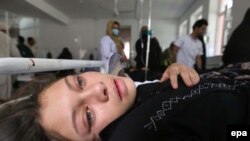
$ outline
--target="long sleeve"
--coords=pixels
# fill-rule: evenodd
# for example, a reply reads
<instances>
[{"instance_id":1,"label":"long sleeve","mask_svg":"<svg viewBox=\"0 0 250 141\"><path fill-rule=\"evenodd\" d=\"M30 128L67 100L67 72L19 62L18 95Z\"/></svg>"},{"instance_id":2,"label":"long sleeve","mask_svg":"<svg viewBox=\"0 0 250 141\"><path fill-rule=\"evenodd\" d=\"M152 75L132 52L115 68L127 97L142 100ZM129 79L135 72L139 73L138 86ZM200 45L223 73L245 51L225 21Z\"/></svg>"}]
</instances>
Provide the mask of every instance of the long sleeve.
<instances>
[{"instance_id":1,"label":"long sleeve","mask_svg":"<svg viewBox=\"0 0 250 141\"><path fill-rule=\"evenodd\" d=\"M100 47L102 59L104 59L102 58L108 59L110 54L110 46L108 45L109 43L107 39L106 38L102 38L100 43Z\"/></svg>"},{"instance_id":2,"label":"long sleeve","mask_svg":"<svg viewBox=\"0 0 250 141\"><path fill-rule=\"evenodd\" d=\"M108 65L109 59L111 56L113 54L117 52L116 45L112 39L108 36L105 36L101 38L100 43L100 50L101 60L104 62L105 66L105 70L108 71Z\"/></svg>"},{"instance_id":3,"label":"long sleeve","mask_svg":"<svg viewBox=\"0 0 250 141\"><path fill-rule=\"evenodd\" d=\"M108 36L106 36L102 38L100 42L100 51L102 59L102 60L106 60L109 59L109 58L112 54L116 52L116 48L115 44L112 39Z\"/></svg>"}]
</instances>

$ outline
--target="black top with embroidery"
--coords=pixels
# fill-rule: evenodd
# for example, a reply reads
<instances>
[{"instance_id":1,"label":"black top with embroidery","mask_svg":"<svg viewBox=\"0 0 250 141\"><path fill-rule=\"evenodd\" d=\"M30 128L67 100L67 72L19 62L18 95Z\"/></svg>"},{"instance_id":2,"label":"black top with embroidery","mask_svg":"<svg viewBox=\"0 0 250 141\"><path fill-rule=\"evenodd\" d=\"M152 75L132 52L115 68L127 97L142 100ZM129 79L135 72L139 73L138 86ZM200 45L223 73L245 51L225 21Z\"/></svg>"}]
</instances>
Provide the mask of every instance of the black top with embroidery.
<instances>
[{"instance_id":1,"label":"black top with embroidery","mask_svg":"<svg viewBox=\"0 0 250 141\"><path fill-rule=\"evenodd\" d=\"M137 88L137 98L134 107L124 115L107 126L100 134L103 141L181 141L201 141L222 141L226 140L226 129L227 125L250 124L250 89L249 85L243 82L232 80L212 79L210 80L203 80L198 84L190 88L186 87L183 82L179 82L179 89L175 90L171 88L170 82L146 84L142 85Z\"/></svg>"}]
</instances>

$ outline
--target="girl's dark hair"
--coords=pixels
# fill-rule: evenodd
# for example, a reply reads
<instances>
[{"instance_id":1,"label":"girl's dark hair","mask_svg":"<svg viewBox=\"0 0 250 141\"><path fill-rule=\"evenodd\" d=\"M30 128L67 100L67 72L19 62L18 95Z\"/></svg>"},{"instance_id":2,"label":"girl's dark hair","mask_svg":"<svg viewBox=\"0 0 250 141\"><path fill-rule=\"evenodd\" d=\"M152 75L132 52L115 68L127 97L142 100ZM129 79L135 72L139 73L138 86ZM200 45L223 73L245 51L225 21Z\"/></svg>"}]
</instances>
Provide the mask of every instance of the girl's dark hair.
<instances>
[{"instance_id":1,"label":"girl's dark hair","mask_svg":"<svg viewBox=\"0 0 250 141\"><path fill-rule=\"evenodd\" d=\"M38 118L39 120L39 106L40 108L39 100L39 96L45 88L46 88L51 84L56 81L56 78L51 76L52 75L46 76L48 75L37 78L26 85L24 86L15 93L15 97L9 102L4 104L5 105L0 105L0 141L50 141L49 137L45 132L39 123ZM25 99L21 100L20 101L20 97L26 97ZM17 100L14 103L13 100Z\"/></svg>"}]
</instances>

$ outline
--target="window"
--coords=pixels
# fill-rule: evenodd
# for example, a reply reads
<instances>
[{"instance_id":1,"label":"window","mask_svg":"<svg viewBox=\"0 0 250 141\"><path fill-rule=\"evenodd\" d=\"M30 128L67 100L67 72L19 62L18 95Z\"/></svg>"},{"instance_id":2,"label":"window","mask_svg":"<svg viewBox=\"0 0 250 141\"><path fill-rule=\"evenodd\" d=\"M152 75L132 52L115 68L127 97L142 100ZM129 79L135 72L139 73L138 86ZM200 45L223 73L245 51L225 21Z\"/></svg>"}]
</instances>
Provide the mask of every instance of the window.
<instances>
[{"instance_id":1,"label":"window","mask_svg":"<svg viewBox=\"0 0 250 141\"><path fill-rule=\"evenodd\" d=\"M187 20L185 20L179 27L179 37L187 34Z\"/></svg>"},{"instance_id":2,"label":"window","mask_svg":"<svg viewBox=\"0 0 250 141\"><path fill-rule=\"evenodd\" d=\"M221 55L223 52L224 48L228 41L230 31L232 23L232 15L231 13L233 4L233 0L220 0L219 10L218 17L218 25L217 36L218 42L217 40L216 50L215 54L217 55Z\"/></svg>"}]
</instances>

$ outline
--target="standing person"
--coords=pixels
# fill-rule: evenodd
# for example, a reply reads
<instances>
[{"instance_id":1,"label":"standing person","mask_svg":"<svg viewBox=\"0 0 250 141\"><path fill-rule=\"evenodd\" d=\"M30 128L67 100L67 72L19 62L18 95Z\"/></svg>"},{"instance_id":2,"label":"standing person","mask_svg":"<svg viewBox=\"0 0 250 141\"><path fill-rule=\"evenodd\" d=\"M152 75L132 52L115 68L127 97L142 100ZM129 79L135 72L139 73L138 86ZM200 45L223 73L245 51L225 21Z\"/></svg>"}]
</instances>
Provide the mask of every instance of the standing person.
<instances>
[{"instance_id":1,"label":"standing person","mask_svg":"<svg viewBox=\"0 0 250 141\"><path fill-rule=\"evenodd\" d=\"M21 56L26 58L30 58L34 57L34 55L30 49L25 45L25 41L24 37L20 36L18 37L18 41L17 48L19 49Z\"/></svg>"},{"instance_id":2,"label":"standing person","mask_svg":"<svg viewBox=\"0 0 250 141\"><path fill-rule=\"evenodd\" d=\"M141 28L140 37L137 41L135 46L137 55L136 55L135 59L136 63L136 68L139 70L144 69L146 66L146 54L147 50L148 36L152 36L152 32L148 30L148 26L144 26ZM160 70L161 61L162 55L162 51L158 40L154 37L150 37L150 47L149 58L149 62L148 66L150 71L159 72Z\"/></svg>"},{"instance_id":3,"label":"standing person","mask_svg":"<svg viewBox=\"0 0 250 141\"><path fill-rule=\"evenodd\" d=\"M100 43L100 49L101 59L104 63L105 64L105 68L106 72L108 69L108 65L109 59L113 53L118 53L122 56L122 60L120 61L126 61L127 59L123 50L124 48L123 42L122 41L119 36L120 32L120 23L116 21L109 21L107 25L106 34L105 36L101 38Z\"/></svg>"},{"instance_id":4,"label":"standing person","mask_svg":"<svg viewBox=\"0 0 250 141\"><path fill-rule=\"evenodd\" d=\"M20 57L20 53L19 52L15 46L12 42L10 37L6 34L8 29L4 23L0 23L0 58L5 57ZM3 99L10 97L11 89L11 77L7 75L0 75L0 98L4 98Z\"/></svg>"},{"instance_id":5,"label":"standing person","mask_svg":"<svg viewBox=\"0 0 250 141\"><path fill-rule=\"evenodd\" d=\"M198 37L203 36L206 32L208 24L207 20L203 19L199 19L201 20L196 21L194 25L193 26L193 31L190 35L186 35L177 39L174 44L173 56L174 62L185 64L188 66L193 68L195 64L197 65L197 69L200 70L202 67L202 62L201 55L203 55L202 47L202 43L198 38Z\"/></svg>"},{"instance_id":6,"label":"standing person","mask_svg":"<svg viewBox=\"0 0 250 141\"><path fill-rule=\"evenodd\" d=\"M19 52L12 41L11 42L11 38L6 34L8 29L8 28L5 24L0 22L0 49L1 49L0 53L0 57L20 57L20 53Z\"/></svg>"},{"instance_id":7,"label":"standing person","mask_svg":"<svg viewBox=\"0 0 250 141\"><path fill-rule=\"evenodd\" d=\"M35 57L37 56L37 48L35 39L32 37L28 37L27 40L27 45L32 52Z\"/></svg>"}]
</instances>

